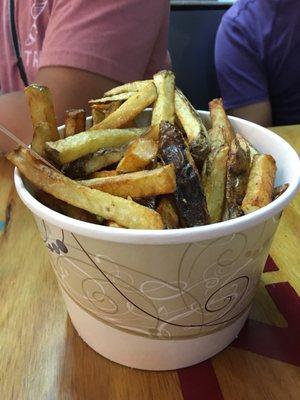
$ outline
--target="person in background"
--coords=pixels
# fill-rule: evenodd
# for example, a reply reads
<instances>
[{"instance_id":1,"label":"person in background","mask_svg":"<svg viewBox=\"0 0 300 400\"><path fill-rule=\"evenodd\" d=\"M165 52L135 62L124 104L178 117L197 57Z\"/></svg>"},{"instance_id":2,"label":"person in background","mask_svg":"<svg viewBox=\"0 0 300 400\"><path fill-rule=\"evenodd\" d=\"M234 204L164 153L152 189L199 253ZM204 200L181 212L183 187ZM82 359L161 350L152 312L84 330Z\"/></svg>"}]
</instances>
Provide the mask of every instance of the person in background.
<instances>
[{"instance_id":1,"label":"person in background","mask_svg":"<svg viewBox=\"0 0 300 400\"><path fill-rule=\"evenodd\" d=\"M225 107L231 115L238 116L265 126L295 124L300 123L300 6L298 1L292 0L238 0L224 15L217 33L215 49L215 60L218 79Z\"/></svg>"},{"instance_id":2,"label":"person in background","mask_svg":"<svg viewBox=\"0 0 300 400\"><path fill-rule=\"evenodd\" d=\"M24 141L29 143L32 136L32 130L28 107L23 91L25 85L35 82L49 87L52 92L58 124L63 123L65 110L73 108L86 108L89 99L102 96L104 92L113 87L125 82L147 78L162 69L171 68L167 48L169 11L170 7L168 0L103 0L99 1L61 0L2 0L0 7L0 86L2 94L0 98L0 123L6 126ZM7 151L13 146L0 131L0 150ZM22 72L22 65L17 66L16 46L19 48L24 70ZM14 38L13 32L14 28L16 33Z\"/></svg>"}]
</instances>

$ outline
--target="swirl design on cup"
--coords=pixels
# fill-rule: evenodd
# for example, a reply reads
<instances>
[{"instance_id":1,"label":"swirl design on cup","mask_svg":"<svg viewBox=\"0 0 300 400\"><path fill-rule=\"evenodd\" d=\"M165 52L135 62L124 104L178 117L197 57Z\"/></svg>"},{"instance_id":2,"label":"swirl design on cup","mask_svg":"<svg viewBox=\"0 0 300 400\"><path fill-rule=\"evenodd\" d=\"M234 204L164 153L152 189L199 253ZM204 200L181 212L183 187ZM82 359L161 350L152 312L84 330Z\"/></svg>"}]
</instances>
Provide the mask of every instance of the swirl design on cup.
<instances>
[{"instance_id":1,"label":"swirl design on cup","mask_svg":"<svg viewBox=\"0 0 300 400\"><path fill-rule=\"evenodd\" d=\"M127 250L126 245L114 243L112 247L92 239L88 240L38 220L38 226L52 258L52 264L61 287L80 307L95 318L113 327L142 336L158 339L181 339L206 335L231 324L248 309L258 282L278 220L272 219L247 231L212 240L186 245L172 245L164 249L169 257L163 256L166 263L157 269L156 255L149 245L134 250L139 253L134 257L128 252L127 263L122 256Z\"/></svg>"}]
</instances>

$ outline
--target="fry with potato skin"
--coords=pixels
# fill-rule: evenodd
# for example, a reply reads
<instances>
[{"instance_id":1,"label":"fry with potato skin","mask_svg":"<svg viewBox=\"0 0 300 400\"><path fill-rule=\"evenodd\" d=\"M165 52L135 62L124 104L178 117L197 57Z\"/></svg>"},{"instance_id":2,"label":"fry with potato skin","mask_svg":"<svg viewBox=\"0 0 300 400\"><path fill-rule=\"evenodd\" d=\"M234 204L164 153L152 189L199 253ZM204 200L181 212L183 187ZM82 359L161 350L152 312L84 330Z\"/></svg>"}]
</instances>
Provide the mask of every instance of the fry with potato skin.
<instances>
[{"instance_id":1,"label":"fry with potato skin","mask_svg":"<svg viewBox=\"0 0 300 400\"><path fill-rule=\"evenodd\" d=\"M207 205L208 210L210 217L210 222L215 223L221 221L223 212L225 198L226 178L226 169L229 151L228 145L224 145L213 149L209 154L204 164L202 172L202 178Z\"/></svg>"},{"instance_id":2,"label":"fry with potato skin","mask_svg":"<svg viewBox=\"0 0 300 400\"><path fill-rule=\"evenodd\" d=\"M200 226L209 223L209 215L207 209L206 201L202 186L202 183L199 174L189 150L180 130L170 123L162 122L160 126L159 153L162 160L165 164L173 163L175 169L176 179L176 189L174 193L174 201L178 210L181 224L184 227Z\"/></svg>"},{"instance_id":3,"label":"fry with potato skin","mask_svg":"<svg viewBox=\"0 0 300 400\"><path fill-rule=\"evenodd\" d=\"M129 141L140 136L146 132L148 128L130 128L126 129L114 129L88 130L67 138L58 140L55 142L46 142L45 149L48 157L60 165L71 162L90 153L93 153L100 149L119 146L129 143Z\"/></svg>"},{"instance_id":4,"label":"fry with potato skin","mask_svg":"<svg viewBox=\"0 0 300 400\"><path fill-rule=\"evenodd\" d=\"M156 210L161 216L163 222L166 229L176 229L180 227L179 220L179 218L175 210L175 208L170 198L165 196L160 199L158 206Z\"/></svg>"},{"instance_id":5,"label":"fry with potato skin","mask_svg":"<svg viewBox=\"0 0 300 400\"><path fill-rule=\"evenodd\" d=\"M80 181L81 184L95 189L98 189L116 196L127 198L129 196L132 198L140 198L159 195L160 194L166 194L174 192L176 188L176 183L174 169L172 165L168 165L163 167L152 170L142 171L101 178L96 178L88 180L84 180Z\"/></svg>"},{"instance_id":6,"label":"fry with potato skin","mask_svg":"<svg viewBox=\"0 0 300 400\"><path fill-rule=\"evenodd\" d=\"M90 213L85 210L76 207L61 200L60 200L53 196L41 190L37 190L35 194L35 198L44 205L51 209L60 213L68 216L72 218L91 223L99 224L99 222L96 215Z\"/></svg>"},{"instance_id":7,"label":"fry with potato skin","mask_svg":"<svg viewBox=\"0 0 300 400\"><path fill-rule=\"evenodd\" d=\"M29 104L30 113L34 132L36 128L40 123L47 123L49 127L47 137L44 137L45 141L54 141L60 138L58 132L57 125L53 102L51 93L48 87L36 84L32 84L25 88L24 92Z\"/></svg>"},{"instance_id":8,"label":"fry with potato skin","mask_svg":"<svg viewBox=\"0 0 300 400\"><path fill-rule=\"evenodd\" d=\"M32 141L31 146L34 151L43 157L45 157L45 144L49 139L50 136L51 138L51 129L48 123L46 122L41 122L36 124L34 128L34 132Z\"/></svg>"},{"instance_id":9,"label":"fry with potato skin","mask_svg":"<svg viewBox=\"0 0 300 400\"><path fill-rule=\"evenodd\" d=\"M122 103L121 101L113 101L113 102L101 104L93 104L91 107L91 112L93 121L93 125L94 125L104 120L104 119L118 108L119 108Z\"/></svg>"},{"instance_id":10,"label":"fry with potato skin","mask_svg":"<svg viewBox=\"0 0 300 400\"><path fill-rule=\"evenodd\" d=\"M120 161L116 169L120 173L133 172L145 169L156 157L158 152L158 144L154 140L142 138L139 138L134 141L129 146L125 152L124 157Z\"/></svg>"},{"instance_id":11,"label":"fry with potato skin","mask_svg":"<svg viewBox=\"0 0 300 400\"><path fill-rule=\"evenodd\" d=\"M276 163L274 159L271 155L261 154L259 155L255 155L253 160L252 165L250 172L246 193L242 203L242 209L245 214L247 214L257 210L260 208L265 206L271 202L273 197L273 192L274 182L276 171Z\"/></svg>"},{"instance_id":12,"label":"fry with potato skin","mask_svg":"<svg viewBox=\"0 0 300 400\"><path fill-rule=\"evenodd\" d=\"M95 178L101 178L110 176L114 176L118 175L117 171L115 170L104 170L102 171L96 171L91 174L90 179Z\"/></svg>"},{"instance_id":13,"label":"fry with potato skin","mask_svg":"<svg viewBox=\"0 0 300 400\"><path fill-rule=\"evenodd\" d=\"M209 102L209 107L211 118L212 126L212 130L216 129L222 135L224 139L225 143L221 143L222 145L226 143L226 144L230 146L233 139L235 135L232 127L224 109L222 99L215 99Z\"/></svg>"},{"instance_id":14,"label":"fry with potato skin","mask_svg":"<svg viewBox=\"0 0 300 400\"><path fill-rule=\"evenodd\" d=\"M247 148L250 154L251 163L252 163L254 156L260 154L256 148L250 143L241 135L238 133L236 133L236 137L238 138L240 144L244 150L245 151L247 151Z\"/></svg>"},{"instance_id":15,"label":"fry with potato skin","mask_svg":"<svg viewBox=\"0 0 300 400\"><path fill-rule=\"evenodd\" d=\"M155 101L157 97L157 93L155 85L153 83L149 83L140 90L133 95L127 100L115 111L109 115L109 116L99 123L91 127L90 130L106 129L113 128L117 128L122 127L129 123L147 107Z\"/></svg>"},{"instance_id":16,"label":"fry with potato skin","mask_svg":"<svg viewBox=\"0 0 300 400\"><path fill-rule=\"evenodd\" d=\"M114 148L109 148L101 149L94 153L91 153L76 160L72 162L64 164L60 170L67 176L73 179L83 179L94 172L102 169L108 166L116 163L120 161L124 154L126 147L126 145Z\"/></svg>"},{"instance_id":17,"label":"fry with potato skin","mask_svg":"<svg viewBox=\"0 0 300 400\"><path fill-rule=\"evenodd\" d=\"M286 191L289 186L289 185L287 182L286 184L280 185L274 188L273 190L272 197L272 201L276 200L279 197Z\"/></svg>"},{"instance_id":18,"label":"fry with potato skin","mask_svg":"<svg viewBox=\"0 0 300 400\"><path fill-rule=\"evenodd\" d=\"M86 187L49 168L45 165L33 158L27 150L21 148L8 154L7 159L13 163L27 179L39 188L63 201L85 210L93 214L98 215L108 220L112 220L123 226L134 229L163 229L163 224L160 215L155 211L128 200Z\"/></svg>"},{"instance_id":19,"label":"fry with potato skin","mask_svg":"<svg viewBox=\"0 0 300 400\"><path fill-rule=\"evenodd\" d=\"M159 134L159 124L163 121L174 123L175 117L175 107L174 103L175 91L175 77L173 72L166 70L156 73L153 77L154 83L156 87L157 93L157 99L153 107L152 118L151 122L152 130L152 136L151 136L154 140L158 140Z\"/></svg>"},{"instance_id":20,"label":"fry with potato skin","mask_svg":"<svg viewBox=\"0 0 300 400\"><path fill-rule=\"evenodd\" d=\"M246 192L249 175L251 164L250 151L248 145L244 150L244 142L241 146L241 141L237 136L231 144L227 166L226 193L225 209L224 211L223 220L236 218L243 215L241 205Z\"/></svg>"},{"instance_id":21,"label":"fry with potato skin","mask_svg":"<svg viewBox=\"0 0 300 400\"><path fill-rule=\"evenodd\" d=\"M143 80L141 81L137 81L126 83L122 85L115 87L104 93L104 96L110 96L122 93L129 92L134 92L138 91L142 89L150 83L153 83L153 80Z\"/></svg>"},{"instance_id":22,"label":"fry with potato skin","mask_svg":"<svg viewBox=\"0 0 300 400\"><path fill-rule=\"evenodd\" d=\"M192 105L180 90L176 87L175 94L175 109L176 115L185 133L186 133L191 153L199 170L201 170L204 162L208 154L210 149L210 145L208 136L207 131L199 115Z\"/></svg>"},{"instance_id":23,"label":"fry with potato skin","mask_svg":"<svg viewBox=\"0 0 300 400\"><path fill-rule=\"evenodd\" d=\"M84 109L70 109L65 112L65 137L71 136L78 133L85 131L86 114Z\"/></svg>"},{"instance_id":24,"label":"fry with potato skin","mask_svg":"<svg viewBox=\"0 0 300 400\"><path fill-rule=\"evenodd\" d=\"M97 99L95 99L89 100L89 104L94 105L96 105L118 101L122 102L128 99L133 95L137 93L135 92L124 92L126 93L122 93L110 96L104 97Z\"/></svg>"}]
</instances>

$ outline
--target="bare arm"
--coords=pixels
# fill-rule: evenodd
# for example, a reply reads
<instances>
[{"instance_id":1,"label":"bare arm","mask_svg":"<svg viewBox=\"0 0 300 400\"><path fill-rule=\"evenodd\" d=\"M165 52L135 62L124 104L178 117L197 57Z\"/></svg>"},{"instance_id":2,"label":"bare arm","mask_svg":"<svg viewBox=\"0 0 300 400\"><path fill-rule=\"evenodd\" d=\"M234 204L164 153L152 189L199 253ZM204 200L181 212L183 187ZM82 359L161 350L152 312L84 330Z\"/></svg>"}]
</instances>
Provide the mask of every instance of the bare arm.
<instances>
[{"instance_id":1,"label":"bare arm","mask_svg":"<svg viewBox=\"0 0 300 400\"><path fill-rule=\"evenodd\" d=\"M35 80L35 82L49 87L53 95L55 109L58 125L64 123L64 114L66 109L75 108L85 108L89 114L88 100L94 97L101 97L104 92L120 83L111 79L82 70L66 67L46 67L40 69ZM0 123L4 125L24 141L29 143L33 134L28 107L25 97L22 91L20 91L0 96ZM0 133L0 150L6 151L16 146Z\"/></svg>"},{"instance_id":2,"label":"bare arm","mask_svg":"<svg viewBox=\"0 0 300 400\"><path fill-rule=\"evenodd\" d=\"M264 126L272 126L272 115L271 106L269 100L261 102L242 107L237 108L228 110L228 114L234 116L242 118L258 124Z\"/></svg>"}]
</instances>

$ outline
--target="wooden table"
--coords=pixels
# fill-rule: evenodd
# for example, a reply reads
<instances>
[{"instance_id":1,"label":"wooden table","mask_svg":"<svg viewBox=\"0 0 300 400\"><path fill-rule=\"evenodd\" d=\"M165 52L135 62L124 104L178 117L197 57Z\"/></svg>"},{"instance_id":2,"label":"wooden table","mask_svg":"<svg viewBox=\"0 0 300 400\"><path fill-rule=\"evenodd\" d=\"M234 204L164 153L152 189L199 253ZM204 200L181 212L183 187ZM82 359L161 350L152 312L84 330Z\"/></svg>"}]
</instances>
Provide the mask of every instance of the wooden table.
<instances>
[{"instance_id":1,"label":"wooden table","mask_svg":"<svg viewBox=\"0 0 300 400\"><path fill-rule=\"evenodd\" d=\"M2 158L0 164L0 273L0 400L25 400L58 399L87 400L91 399L112 400L146 400L150 399L161 400L208 400L223 399L227 400L300 399L300 348L299 344L300 330L300 303L299 299L300 287L299 273L300 257L299 249L300 243L300 194L285 211L271 249L271 255L265 269L249 320L236 341L224 351L207 362L176 372L147 372L129 369L111 362L98 355L81 340L70 323L45 250L30 213L21 202L15 192L12 179L12 167ZM300 126L273 128L300 152Z\"/></svg>"}]
</instances>

